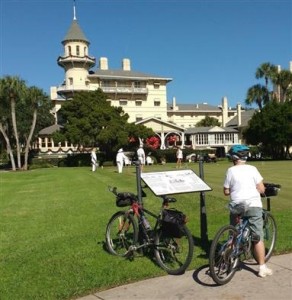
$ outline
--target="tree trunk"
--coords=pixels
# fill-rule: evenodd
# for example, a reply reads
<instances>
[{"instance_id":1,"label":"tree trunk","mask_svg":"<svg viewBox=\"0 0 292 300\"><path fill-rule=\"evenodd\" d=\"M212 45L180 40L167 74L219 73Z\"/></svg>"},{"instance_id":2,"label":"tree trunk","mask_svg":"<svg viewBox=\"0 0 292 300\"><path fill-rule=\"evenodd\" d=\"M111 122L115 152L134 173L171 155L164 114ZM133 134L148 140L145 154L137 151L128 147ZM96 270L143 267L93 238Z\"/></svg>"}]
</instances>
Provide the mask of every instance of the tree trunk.
<instances>
[{"instance_id":1,"label":"tree trunk","mask_svg":"<svg viewBox=\"0 0 292 300\"><path fill-rule=\"evenodd\" d=\"M15 100L13 95L11 98L10 96L11 106L11 110L12 122L14 133L15 138L16 142L17 158L17 164L19 169L21 169L21 157L18 133L17 128L16 116L15 105Z\"/></svg>"},{"instance_id":2,"label":"tree trunk","mask_svg":"<svg viewBox=\"0 0 292 300\"><path fill-rule=\"evenodd\" d=\"M7 152L10 157L12 168L13 171L16 171L16 167L14 158L10 143L9 139L6 133L2 123L0 123L0 131L2 134L6 142L6 146Z\"/></svg>"},{"instance_id":3,"label":"tree trunk","mask_svg":"<svg viewBox=\"0 0 292 300\"><path fill-rule=\"evenodd\" d=\"M26 142L25 153L23 169L26 170L28 169L28 160L29 148L30 144L33 134L33 133L35 129L37 118L37 110L35 109L33 113L33 117L32 124L30 130L30 132L28 138Z\"/></svg>"}]
</instances>

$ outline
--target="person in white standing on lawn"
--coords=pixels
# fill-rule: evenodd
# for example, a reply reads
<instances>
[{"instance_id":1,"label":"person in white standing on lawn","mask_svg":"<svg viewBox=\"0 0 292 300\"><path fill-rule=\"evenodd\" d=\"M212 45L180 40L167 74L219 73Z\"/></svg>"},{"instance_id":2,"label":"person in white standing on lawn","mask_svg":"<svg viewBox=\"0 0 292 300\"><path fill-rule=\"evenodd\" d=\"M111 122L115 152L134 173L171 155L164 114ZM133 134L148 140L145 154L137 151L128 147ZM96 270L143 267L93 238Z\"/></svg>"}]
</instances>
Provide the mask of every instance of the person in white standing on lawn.
<instances>
[{"instance_id":1,"label":"person in white standing on lawn","mask_svg":"<svg viewBox=\"0 0 292 300\"><path fill-rule=\"evenodd\" d=\"M97 161L96 148L93 148L91 152L91 157L92 171L95 172L97 167Z\"/></svg>"},{"instance_id":2,"label":"person in white standing on lawn","mask_svg":"<svg viewBox=\"0 0 292 300\"><path fill-rule=\"evenodd\" d=\"M117 154L116 157L116 161L118 169L118 173L122 173L125 160L126 159L127 159L126 155L124 153L122 148L120 149L119 149Z\"/></svg>"},{"instance_id":3,"label":"person in white standing on lawn","mask_svg":"<svg viewBox=\"0 0 292 300\"><path fill-rule=\"evenodd\" d=\"M176 166L177 168L181 168L182 164L183 156L183 152L181 148L182 147L178 147L176 154L177 158L177 162Z\"/></svg>"},{"instance_id":4,"label":"person in white standing on lawn","mask_svg":"<svg viewBox=\"0 0 292 300\"><path fill-rule=\"evenodd\" d=\"M140 168L141 172L142 172L144 168L146 156L145 158L145 152L142 145L141 144L137 151L138 161L139 159L140 164Z\"/></svg>"}]
</instances>

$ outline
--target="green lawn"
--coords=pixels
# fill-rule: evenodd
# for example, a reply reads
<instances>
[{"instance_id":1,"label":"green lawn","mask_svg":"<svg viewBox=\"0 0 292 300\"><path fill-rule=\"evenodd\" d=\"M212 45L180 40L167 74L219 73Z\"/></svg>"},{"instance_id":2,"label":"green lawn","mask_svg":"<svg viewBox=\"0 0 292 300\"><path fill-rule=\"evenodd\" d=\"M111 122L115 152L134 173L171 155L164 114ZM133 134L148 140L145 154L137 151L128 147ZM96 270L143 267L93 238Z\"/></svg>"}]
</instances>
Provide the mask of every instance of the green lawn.
<instances>
[{"instance_id":1,"label":"green lawn","mask_svg":"<svg viewBox=\"0 0 292 300\"><path fill-rule=\"evenodd\" d=\"M42 169L25 172L0 172L0 224L1 228L0 241L0 282L1 300L22 299L70 299L96 291L147 278L166 274L148 257L138 257L131 261L109 255L104 246L104 237L106 224L111 215L119 209L115 205L115 198L107 189L108 185L116 186L122 191L136 192L136 176L134 167L125 168L123 174L118 174L115 167L108 167L92 173L89 168L60 168ZM292 226L291 222L292 162L286 160L278 162L261 162L251 163L258 167L266 182L280 183L282 188L278 196L271 200L272 212L276 219L279 231L276 253L292 252L291 238ZM231 165L227 162L219 162L215 164L204 164L205 181L214 190L205 193L209 240L211 240L218 228L228 222L227 199L222 193L222 184L227 167ZM190 269L195 269L207 263L206 250L201 247L200 234L200 193L195 193L176 195L178 201L174 206L186 213L190 219L188 225L196 241L194 256ZM160 201L147 189L146 207L155 211L159 209ZM144 171L175 170L175 164L167 164L163 166L147 166ZM199 171L198 164L185 164L184 168L192 168L198 175Z\"/></svg>"}]
</instances>

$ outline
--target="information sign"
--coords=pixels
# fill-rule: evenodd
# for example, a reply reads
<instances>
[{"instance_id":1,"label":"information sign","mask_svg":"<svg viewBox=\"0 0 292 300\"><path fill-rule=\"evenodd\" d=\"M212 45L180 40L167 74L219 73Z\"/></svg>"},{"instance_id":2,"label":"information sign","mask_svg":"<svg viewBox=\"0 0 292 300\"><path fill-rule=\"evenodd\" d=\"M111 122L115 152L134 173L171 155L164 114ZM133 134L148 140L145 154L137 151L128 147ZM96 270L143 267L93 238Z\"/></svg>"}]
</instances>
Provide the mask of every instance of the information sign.
<instances>
[{"instance_id":1,"label":"information sign","mask_svg":"<svg viewBox=\"0 0 292 300\"><path fill-rule=\"evenodd\" d=\"M152 191L156 196L180 193L196 192L211 191L212 189L198 176L197 176L193 170L188 169L186 170L178 170L172 171L141 173L141 177L142 179Z\"/></svg>"}]
</instances>

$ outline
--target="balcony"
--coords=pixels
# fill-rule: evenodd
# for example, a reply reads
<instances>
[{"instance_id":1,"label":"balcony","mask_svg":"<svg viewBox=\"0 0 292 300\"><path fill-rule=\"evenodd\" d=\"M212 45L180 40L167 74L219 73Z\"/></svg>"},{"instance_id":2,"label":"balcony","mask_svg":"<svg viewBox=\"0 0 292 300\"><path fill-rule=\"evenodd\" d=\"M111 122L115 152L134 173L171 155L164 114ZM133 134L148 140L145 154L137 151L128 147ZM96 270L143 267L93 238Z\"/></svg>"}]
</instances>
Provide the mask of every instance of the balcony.
<instances>
[{"instance_id":1,"label":"balcony","mask_svg":"<svg viewBox=\"0 0 292 300\"><path fill-rule=\"evenodd\" d=\"M143 88L127 87L116 87L114 86L110 87L106 87L102 86L101 89L106 93L124 94L146 94L148 93L148 89L147 88Z\"/></svg>"},{"instance_id":2,"label":"balcony","mask_svg":"<svg viewBox=\"0 0 292 300\"><path fill-rule=\"evenodd\" d=\"M143 88L123 87L101 87L102 91L107 94L145 94L149 93L147 88ZM74 91L93 91L97 89L97 87L95 86L74 85L68 85L70 86L63 85L61 85L57 87L57 93L60 94L66 94L70 93Z\"/></svg>"}]
</instances>

